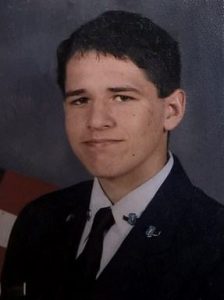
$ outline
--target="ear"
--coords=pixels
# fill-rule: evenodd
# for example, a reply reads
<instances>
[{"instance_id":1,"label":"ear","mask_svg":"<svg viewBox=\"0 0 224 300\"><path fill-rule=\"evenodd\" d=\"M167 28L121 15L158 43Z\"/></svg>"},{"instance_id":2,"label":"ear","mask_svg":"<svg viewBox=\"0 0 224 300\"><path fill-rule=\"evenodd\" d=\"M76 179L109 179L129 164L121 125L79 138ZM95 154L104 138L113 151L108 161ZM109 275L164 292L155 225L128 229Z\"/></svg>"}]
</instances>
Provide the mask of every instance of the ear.
<instances>
[{"instance_id":1,"label":"ear","mask_svg":"<svg viewBox=\"0 0 224 300\"><path fill-rule=\"evenodd\" d=\"M180 89L177 89L170 95L164 99L165 109L165 110L164 131L170 131L177 127L183 118L185 111L186 100L186 96L184 91Z\"/></svg>"}]
</instances>

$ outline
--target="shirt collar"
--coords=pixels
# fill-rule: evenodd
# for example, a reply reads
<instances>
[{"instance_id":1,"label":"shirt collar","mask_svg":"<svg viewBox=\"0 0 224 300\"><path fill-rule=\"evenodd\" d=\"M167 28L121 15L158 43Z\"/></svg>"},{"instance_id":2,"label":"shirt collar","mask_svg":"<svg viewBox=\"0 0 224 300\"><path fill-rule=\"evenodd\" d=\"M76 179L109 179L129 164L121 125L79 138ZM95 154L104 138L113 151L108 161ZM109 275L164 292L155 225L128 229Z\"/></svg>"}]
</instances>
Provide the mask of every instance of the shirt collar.
<instances>
[{"instance_id":1,"label":"shirt collar","mask_svg":"<svg viewBox=\"0 0 224 300\"><path fill-rule=\"evenodd\" d=\"M169 152L169 157L168 161L164 167L154 176L150 179L129 193L121 199L117 203L113 205L104 192L97 178L95 177L92 191L90 203L90 207L91 215L95 217L95 213L101 208L104 207L111 206L112 212L116 223L118 228L121 232L125 232L131 225L123 219L123 215L128 217L129 213L135 213L137 217L141 217L140 216L155 195L158 190L166 178L169 174L173 166L174 161L173 156L171 152Z\"/></svg>"}]
</instances>

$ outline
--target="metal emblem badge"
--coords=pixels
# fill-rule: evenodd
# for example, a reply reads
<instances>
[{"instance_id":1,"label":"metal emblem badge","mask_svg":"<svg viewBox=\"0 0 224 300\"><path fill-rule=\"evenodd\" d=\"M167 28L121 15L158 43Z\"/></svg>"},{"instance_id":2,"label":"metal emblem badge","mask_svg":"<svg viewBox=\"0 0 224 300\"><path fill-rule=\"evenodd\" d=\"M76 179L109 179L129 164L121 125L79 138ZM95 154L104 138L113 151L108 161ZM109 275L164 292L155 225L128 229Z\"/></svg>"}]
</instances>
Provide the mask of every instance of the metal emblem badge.
<instances>
[{"instance_id":1,"label":"metal emblem badge","mask_svg":"<svg viewBox=\"0 0 224 300\"><path fill-rule=\"evenodd\" d=\"M156 237L160 235L161 233L161 231L157 231L156 227L152 225L150 225L145 232L146 237L149 238Z\"/></svg>"},{"instance_id":2,"label":"metal emblem badge","mask_svg":"<svg viewBox=\"0 0 224 300\"><path fill-rule=\"evenodd\" d=\"M123 216L123 219L128 222L131 226L134 226L136 223L138 218L136 214L134 213L129 213L128 216Z\"/></svg>"}]
</instances>

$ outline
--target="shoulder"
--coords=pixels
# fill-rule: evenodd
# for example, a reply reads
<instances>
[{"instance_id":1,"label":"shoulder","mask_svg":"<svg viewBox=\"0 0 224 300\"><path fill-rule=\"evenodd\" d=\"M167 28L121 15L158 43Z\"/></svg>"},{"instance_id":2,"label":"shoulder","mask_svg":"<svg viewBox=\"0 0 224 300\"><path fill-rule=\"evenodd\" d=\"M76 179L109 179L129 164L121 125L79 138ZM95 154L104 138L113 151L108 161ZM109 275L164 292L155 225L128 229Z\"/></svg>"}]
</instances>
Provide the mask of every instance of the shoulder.
<instances>
[{"instance_id":1,"label":"shoulder","mask_svg":"<svg viewBox=\"0 0 224 300\"><path fill-rule=\"evenodd\" d=\"M190 202L187 204L195 208L195 210L199 212L204 213L209 209L223 213L224 205L219 202L206 194L203 190L193 184L192 183L181 164L178 158L174 154L174 164L172 169L167 179L167 185L170 190L174 191L173 194Z\"/></svg>"},{"instance_id":2,"label":"shoulder","mask_svg":"<svg viewBox=\"0 0 224 300\"><path fill-rule=\"evenodd\" d=\"M204 192L199 188L192 184L186 173L180 163L178 159L174 155L174 165L172 170L166 183L165 188L166 195L175 200L170 203L178 209L174 211L179 213L181 222L180 231L184 232L184 228L188 228L185 233L188 237L188 233L194 235L196 239L200 239L200 237L205 240L218 238L224 240L224 205L220 203L216 200L210 197Z\"/></svg>"},{"instance_id":3,"label":"shoulder","mask_svg":"<svg viewBox=\"0 0 224 300\"><path fill-rule=\"evenodd\" d=\"M28 211L37 210L35 209L41 208L39 209L46 208L54 208L59 208L67 206L74 206L78 204L80 198L84 199L88 199L90 197L93 183L92 181L84 181L66 188L55 191L44 195L30 202L29 204L25 206L23 210Z\"/></svg>"},{"instance_id":4,"label":"shoulder","mask_svg":"<svg viewBox=\"0 0 224 300\"><path fill-rule=\"evenodd\" d=\"M90 199L92 187L92 181L85 181L69 187L44 195L39 198L32 201L23 208L18 217L16 221L15 227L25 227L28 225L31 229L38 225L39 226L43 225L44 227L56 224L60 224L61 220L63 220L67 215L73 211L82 207L87 207Z\"/></svg>"},{"instance_id":5,"label":"shoulder","mask_svg":"<svg viewBox=\"0 0 224 300\"><path fill-rule=\"evenodd\" d=\"M189 202L189 213L190 211L189 217L191 221L191 224L197 225L199 229L203 232L205 236L213 237L218 236L222 239L224 238L224 206L216 200L210 197L204 193L200 188L194 187L194 192Z\"/></svg>"},{"instance_id":6,"label":"shoulder","mask_svg":"<svg viewBox=\"0 0 224 300\"><path fill-rule=\"evenodd\" d=\"M224 243L224 206L216 200L210 197L203 191L199 188L191 184L191 188L187 188L187 192L183 194L179 199L181 208L177 233L185 250L188 249L190 254L195 253L201 253L201 258L197 257L198 262L204 257L209 257L212 259L223 259Z\"/></svg>"}]
</instances>

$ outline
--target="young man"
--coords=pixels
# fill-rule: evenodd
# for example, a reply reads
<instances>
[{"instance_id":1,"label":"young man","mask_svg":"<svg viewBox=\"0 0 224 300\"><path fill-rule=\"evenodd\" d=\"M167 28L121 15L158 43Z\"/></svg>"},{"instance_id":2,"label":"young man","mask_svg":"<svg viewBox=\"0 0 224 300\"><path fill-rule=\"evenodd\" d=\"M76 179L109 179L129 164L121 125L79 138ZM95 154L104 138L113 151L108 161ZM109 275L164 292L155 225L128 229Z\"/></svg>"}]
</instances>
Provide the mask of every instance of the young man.
<instances>
[{"instance_id":1,"label":"young man","mask_svg":"<svg viewBox=\"0 0 224 300\"><path fill-rule=\"evenodd\" d=\"M178 160L167 148L169 132L175 128L183 118L185 105L185 93L180 87L180 57L177 43L163 30L149 20L137 14L119 11L111 11L103 14L94 20L85 24L78 29L58 47L58 82L64 94L64 103L66 130L71 147L80 160L95 178L93 182L85 182L45 196L27 206L19 216L11 236L2 277L2 287L3 297L25 294L32 299L147 299L155 300L224 299L223 281L224 275L224 208L191 184Z\"/></svg>"}]
</instances>

